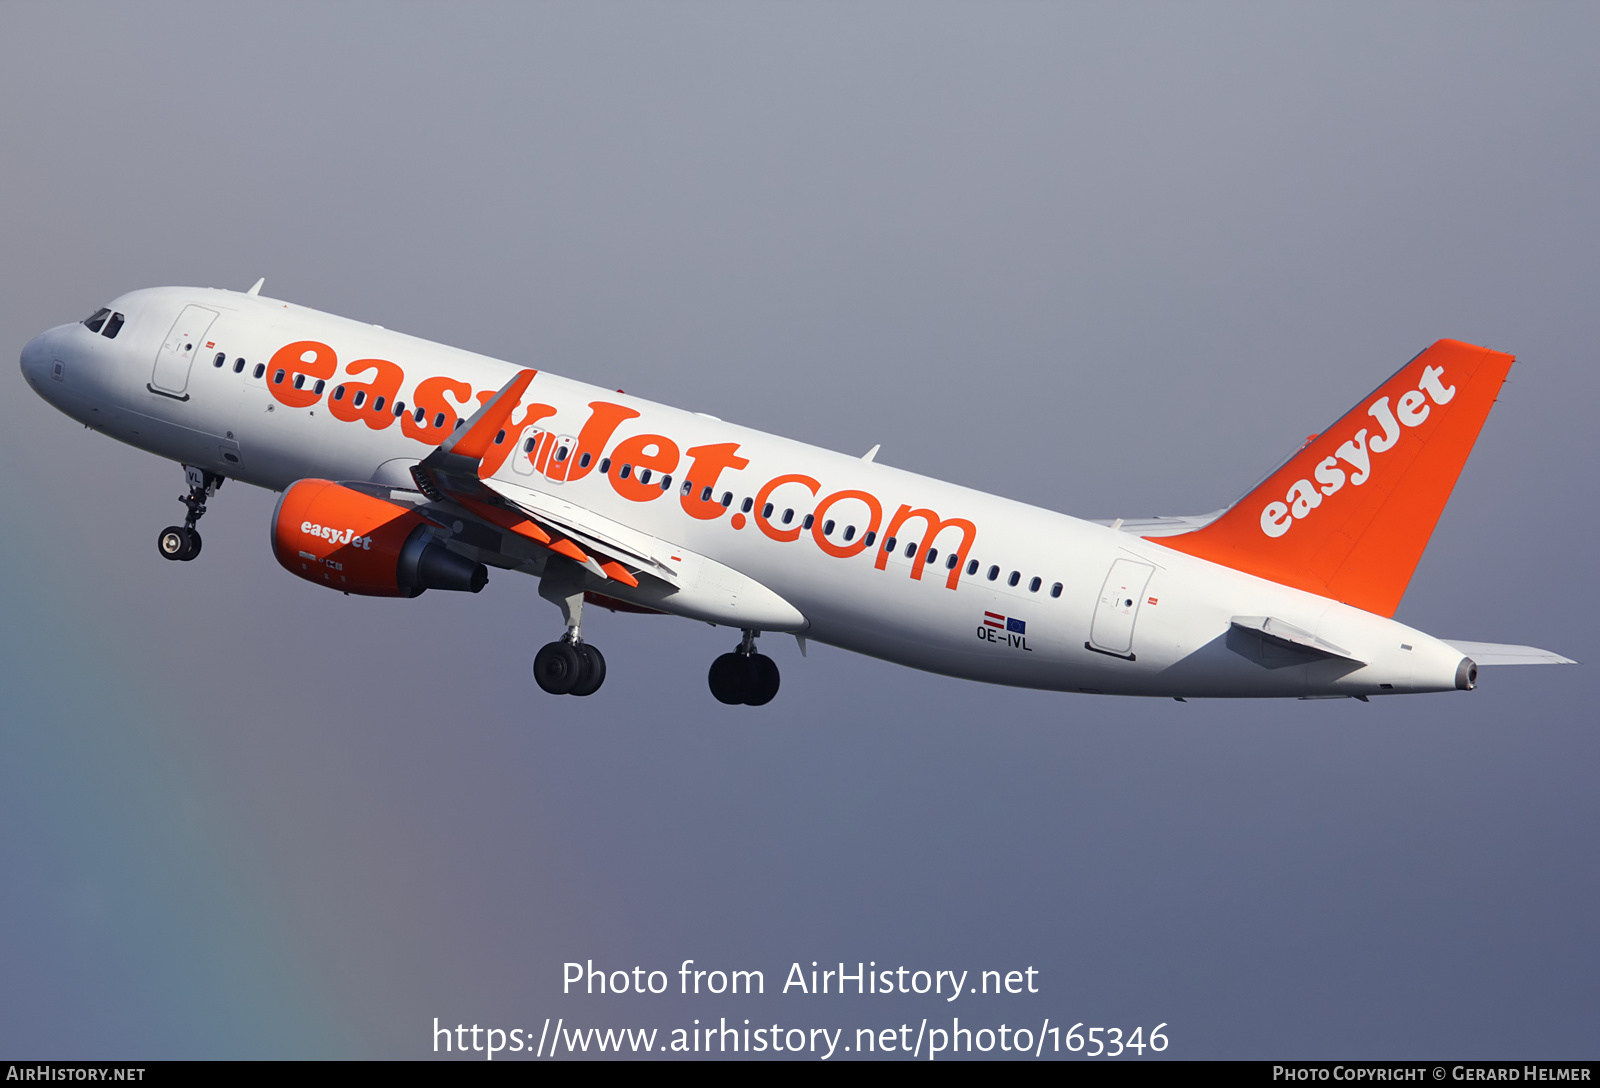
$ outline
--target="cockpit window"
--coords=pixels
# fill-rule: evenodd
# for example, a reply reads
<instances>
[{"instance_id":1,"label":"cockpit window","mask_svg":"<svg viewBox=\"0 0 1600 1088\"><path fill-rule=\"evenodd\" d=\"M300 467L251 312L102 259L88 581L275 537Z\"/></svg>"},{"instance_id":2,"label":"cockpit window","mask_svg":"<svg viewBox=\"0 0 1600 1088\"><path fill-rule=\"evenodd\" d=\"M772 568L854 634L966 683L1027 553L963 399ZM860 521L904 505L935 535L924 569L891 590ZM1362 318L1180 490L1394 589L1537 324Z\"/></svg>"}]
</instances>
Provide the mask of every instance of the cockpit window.
<instances>
[{"instance_id":1,"label":"cockpit window","mask_svg":"<svg viewBox=\"0 0 1600 1088\"><path fill-rule=\"evenodd\" d=\"M92 332L99 333L107 317L111 315L109 308L103 307L97 310L90 316L81 322Z\"/></svg>"},{"instance_id":2,"label":"cockpit window","mask_svg":"<svg viewBox=\"0 0 1600 1088\"><path fill-rule=\"evenodd\" d=\"M123 314L119 312L117 313L112 313L106 323L103 331L103 335L108 338L115 338L118 333L124 324L125 318Z\"/></svg>"}]
</instances>

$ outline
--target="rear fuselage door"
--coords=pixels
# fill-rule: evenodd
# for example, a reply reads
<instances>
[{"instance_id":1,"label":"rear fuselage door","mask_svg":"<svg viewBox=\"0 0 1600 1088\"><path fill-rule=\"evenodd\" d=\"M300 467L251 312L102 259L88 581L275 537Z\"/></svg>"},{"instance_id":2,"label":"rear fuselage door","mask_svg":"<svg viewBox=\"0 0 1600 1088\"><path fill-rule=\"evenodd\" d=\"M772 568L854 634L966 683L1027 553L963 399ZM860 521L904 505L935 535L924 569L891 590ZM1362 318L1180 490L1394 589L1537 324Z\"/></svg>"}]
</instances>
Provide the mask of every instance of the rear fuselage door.
<instances>
[{"instance_id":1,"label":"rear fuselage door","mask_svg":"<svg viewBox=\"0 0 1600 1088\"><path fill-rule=\"evenodd\" d=\"M1144 591L1154 570L1153 565L1128 559L1116 559L1108 573L1097 604L1091 626L1090 648L1106 653L1133 659L1131 648L1134 626Z\"/></svg>"},{"instance_id":2,"label":"rear fuselage door","mask_svg":"<svg viewBox=\"0 0 1600 1088\"><path fill-rule=\"evenodd\" d=\"M206 334L218 316L217 311L190 304L182 311L157 354L149 387L152 391L180 399L188 399L186 389L192 363L200 353Z\"/></svg>"}]
</instances>

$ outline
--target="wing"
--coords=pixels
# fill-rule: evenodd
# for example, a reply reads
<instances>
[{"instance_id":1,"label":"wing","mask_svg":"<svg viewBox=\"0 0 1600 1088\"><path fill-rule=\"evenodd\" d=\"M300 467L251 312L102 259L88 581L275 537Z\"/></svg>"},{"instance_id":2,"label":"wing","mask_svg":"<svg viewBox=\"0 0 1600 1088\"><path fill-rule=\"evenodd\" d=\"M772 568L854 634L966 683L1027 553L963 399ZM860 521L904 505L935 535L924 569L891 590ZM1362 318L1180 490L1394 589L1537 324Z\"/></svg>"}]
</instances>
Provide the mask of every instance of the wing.
<instances>
[{"instance_id":1,"label":"wing","mask_svg":"<svg viewBox=\"0 0 1600 1088\"><path fill-rule=\"evenodd\" d=\"M671 583L673 571L656 559L648 537L575 506L514 485L490 484L479 477L483 459L537 372L523 369L436 449L409 470L419 489L434 503L452 502L472 515L581 564L597 577L638 588L637 572L644 570Z\"/></svg>"}]
</instances>

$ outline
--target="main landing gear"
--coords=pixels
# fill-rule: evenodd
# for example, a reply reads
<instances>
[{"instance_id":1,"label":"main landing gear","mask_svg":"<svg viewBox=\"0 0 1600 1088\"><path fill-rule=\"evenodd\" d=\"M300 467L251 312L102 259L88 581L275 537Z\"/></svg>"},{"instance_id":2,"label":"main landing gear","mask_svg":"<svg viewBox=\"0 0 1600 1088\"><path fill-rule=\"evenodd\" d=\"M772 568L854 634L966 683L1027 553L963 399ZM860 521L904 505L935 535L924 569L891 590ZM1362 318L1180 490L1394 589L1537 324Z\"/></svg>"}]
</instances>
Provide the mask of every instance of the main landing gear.
<instances>
[{"instance_id":1,"label":"main landing gear","mask_svg":"<svg viewBox=\"0 0 1600 1088\"><path fill-rule=\"evenodd\" d=\"M606 664L603 656L597 648L587 643L569 641L565 638L546 644L536 653L533 670L536 681L543 690L550 694L591 695L602 685L606 674Z\"/></svg>"},{"instance_id":2,"label":"main landing gear","mask_svg":"<svg viewBox=\"0 0 1600 1088\"><path fill-rule=\"evenodd\" d=\"M200 554L203 543L195 525L206 512L206 499L217 492L225 478L217 474L185 464L185 474L190 489L187 495L179 497L189 512L183 526L168 526L158 534L158 549L163 558L176 561L191 561Z\"/></svg>"},{"instance_id":3,"label":"main landing gear","mask_svg":"<svg viewBox=\"0 0 1600 1088\"><path fill-rule=\"evenodd\" d=\"M585 580L583 568L565 558L553 556L548 560L538 593L561 608L568 631L563 637L542 647L535 656L533 667L534 677L540 688L550 694L584 696L592 695L603 684L606 674L605 659L598 649L582 640L581 621Z\"/></svg>"},{"instance_id":4,"label":"main landing gear","mask_svg":"<svg viewBox=\"0 0 1600 1088\"><path fill-rule=\"evenodd\" d=\"M722 655L713 660L707 679L714 698L725 704L759 706L770 702L778 692L780 684L779 670L771 658L756 652L754 639L760 633L746 628L739 648L734 651Z\"/></svg>"}]
</instances>

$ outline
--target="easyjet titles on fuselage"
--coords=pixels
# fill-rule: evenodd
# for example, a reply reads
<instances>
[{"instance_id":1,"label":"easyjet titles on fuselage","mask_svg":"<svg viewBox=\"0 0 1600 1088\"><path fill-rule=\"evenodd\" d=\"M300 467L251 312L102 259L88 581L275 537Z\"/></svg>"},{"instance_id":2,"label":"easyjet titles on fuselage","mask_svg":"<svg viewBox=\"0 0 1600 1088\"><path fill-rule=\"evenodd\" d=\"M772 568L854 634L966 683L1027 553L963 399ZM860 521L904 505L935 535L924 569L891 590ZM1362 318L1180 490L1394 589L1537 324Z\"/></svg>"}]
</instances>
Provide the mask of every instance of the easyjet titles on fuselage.
<instances>
[{"instance_id":1,"label":"easyjet titles on fuselage","mask_svg":"<svg viewBox=\"0 0 1600 1088\"><path fill-rule=\"evenodd\" d=\"M922 540L907 548L912 578L920 581L935 541L946 528L961 531L961 545L945 555L945 587L956 590L977 536L976 523L964 518L945 518L932 509L901 504L883 526L885 504L873 493L853 487L824 494L820 480L802 473L782 473L767 480L735 511L733 493L722 486L724 473L748 467L739 442L712 443L683 448L670 436L652 433L634 434L607 448L620 425L641 413L623 405L596 399L588 405L590 412L570 446L540 424L558 414L555 406L534 401L518 405L481 461L480 477L492 478L512 456L525 457L537 472L556 482L576 482L601 468L616 495L636 503L658 502L674 491L684 514L706 522L727 515L735 531L751 522L772 541L792 544L807 531L823 554L845 560L880 542L874 568L884 570L907 525L921 525ZM462 414L474 399L487 404L497 390L474 391L469 382L445 374L418 381L409 407L395 414L406 379L404 367L387 359L361 358L344 365L346 379L334 382L339 367L337 350L320 340L297 340L278 349L269 361L265 384L273 397L289 408L309 408L323 400L333 418L379 431L398 424L406 436L433 447L441 444L466 420ZM807 515L773 521L772 493L787 484L800 484L818 501ZM833 540L832 510L853 499L866 508L865 526L849 526L845 539ZM368 381L352 382L347 377L369 376ZM524 434L533 428L531 447Z\"/></svg>"}]
</instances>

